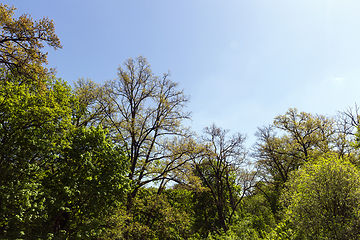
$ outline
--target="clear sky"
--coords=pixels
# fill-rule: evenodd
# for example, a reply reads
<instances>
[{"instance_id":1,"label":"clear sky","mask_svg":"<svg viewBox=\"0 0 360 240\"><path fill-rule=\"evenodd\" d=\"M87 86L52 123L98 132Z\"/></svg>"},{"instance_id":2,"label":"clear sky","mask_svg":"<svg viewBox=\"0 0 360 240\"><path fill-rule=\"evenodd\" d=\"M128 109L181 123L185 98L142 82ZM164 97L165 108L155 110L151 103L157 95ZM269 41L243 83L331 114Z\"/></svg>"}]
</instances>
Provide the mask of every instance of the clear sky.
<instances>
[{"instance_id":1,"label":"clear sky","mask_svg":"<svg viewBox=\"0 0 360 240\"><path fill-rule=\"evenodd\" d=\"M233 132L240 132L248 135L247 145L251 146L255 140L254 134L257 128L272 123L274 117L286 112L288 108L297 108L302 111L332 116L359 101L360 75L360 1L340 0L168 0L105 0L101 1L87 0L2 0L4 4L15 6L17 16L28 12L35 20L46 16L55 21L57 34L64 48L58 51L49 50L49 67L56 67L58 72L57 76L63 78L71 84L80 77L89 78L99 83L116 78L117 67L130 57L135 58L140 55L147 58L155 74L160 75L169 70L172 74L172 81L180 83L180 87L192 98L187 109L193 112L191 127L199 134L204 127L214 123Z\"/></svg>"}]
</instances>

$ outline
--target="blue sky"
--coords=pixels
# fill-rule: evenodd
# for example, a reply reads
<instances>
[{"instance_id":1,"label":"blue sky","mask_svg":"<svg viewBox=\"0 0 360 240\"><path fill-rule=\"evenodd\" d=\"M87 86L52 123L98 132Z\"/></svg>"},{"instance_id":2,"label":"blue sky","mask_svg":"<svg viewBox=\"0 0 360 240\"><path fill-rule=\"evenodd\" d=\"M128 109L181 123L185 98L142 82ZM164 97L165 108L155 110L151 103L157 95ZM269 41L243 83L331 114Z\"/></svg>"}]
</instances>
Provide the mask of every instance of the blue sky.
<instances>
[{"instance_id":1,"label":"blue sky","mask_svg":"<svg viewBox=\"0 0 360 240\"><path fill-rule=\"evenodd\" d=\"M257 128L272 123L274 117L286 112L288 108L297 108L302 111L332 116L359 101L360 73L360 1L336 0L246 0L161 0L105 0L101 1L83 0L64 0L60 1L38 0L27 1L21 0L4 0L2 3L15 6L17 16L28 12L35 20L46 16L54 20L63 49L58 51L49 50L49 67L57 67L58 76L71 83L80 77L89 78L99 83L116 77L117 67L130 57L145 56L151 65L154 73L159 76L170 70L173 82L180 82L180 88L192 97L187 109L193 112L191 126L199 134L203 128L214 123L233 132L240 132L248 135L247 145L251 146L255 140L254 134Z\"/></svg>"}]
</instances>

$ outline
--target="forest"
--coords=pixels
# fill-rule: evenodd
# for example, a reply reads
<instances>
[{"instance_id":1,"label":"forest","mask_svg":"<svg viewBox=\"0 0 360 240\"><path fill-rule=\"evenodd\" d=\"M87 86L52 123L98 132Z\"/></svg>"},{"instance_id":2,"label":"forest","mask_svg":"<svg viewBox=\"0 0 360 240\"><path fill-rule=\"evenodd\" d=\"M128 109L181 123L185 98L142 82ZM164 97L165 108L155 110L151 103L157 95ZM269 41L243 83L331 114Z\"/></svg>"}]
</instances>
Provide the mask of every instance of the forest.
<instances>
[{"instance_id":1,"label":"forest","mask_svg":"<svg viewBox=\"0 0 360 240\"><path fill-rule=\"evenodd\" d=\"M234 133L215 124L206 127L199 134L183 124L192 114L185 109L190 99L177 83L171 81L169 73L159 76L152 72L149 61L143 56L127 59L117 70L118 78L100 83L82 78L71 85L64 80L56 77L55 69L47 69L47 53L43 52L44 44L56 50L62 48L52 20L45 18L35 21L27 14L14 18L15 7L0 4L0 11L0 209L0 239L192 239L359 239L360 231L360 186L359 157L360 139L358 106L341 110L333 117L299 111L295 107L276 117L266 126L258 127L256 143L249 149L245 147L246 133Z\"/></svg>"}]
</instances>

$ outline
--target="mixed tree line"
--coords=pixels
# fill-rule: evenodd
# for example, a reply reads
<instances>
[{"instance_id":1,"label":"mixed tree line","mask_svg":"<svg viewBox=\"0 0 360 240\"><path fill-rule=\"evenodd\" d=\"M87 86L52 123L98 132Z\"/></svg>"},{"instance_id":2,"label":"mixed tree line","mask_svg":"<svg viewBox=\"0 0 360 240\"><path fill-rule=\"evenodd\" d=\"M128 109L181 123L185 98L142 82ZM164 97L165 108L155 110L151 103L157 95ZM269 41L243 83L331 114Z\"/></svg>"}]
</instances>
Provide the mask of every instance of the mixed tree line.
<instances>
[{"instance_id":1,"label":"mixed tree line","mask_svg":"<svg viewBox=\"0 0 360 240\"><path fill-rule=\"evenodd\" d=\"M117 79L98 84L88 79L79 79L72 87L63 80L56 77L54 71L45 67L47 54L42 52L44 42L56 50L62 48L52 21L46 18L35 22L27 13L15 19L13 7L0 4L0 214L0 239L358 239L360 226L359 148L360 144L358 107L348 109L333 117L307 113L291 108L283 115L276 116L270 125L258 128L256 142L250 150L245 147L246 136L240 132L230 135L230 131L214 125L206 127L200 136L183 125L183 121L192 117L186 109L189 98L170 78L170 73L156 77L145 57L130 58L119 67Z\"/></svg>"}]
</instances>

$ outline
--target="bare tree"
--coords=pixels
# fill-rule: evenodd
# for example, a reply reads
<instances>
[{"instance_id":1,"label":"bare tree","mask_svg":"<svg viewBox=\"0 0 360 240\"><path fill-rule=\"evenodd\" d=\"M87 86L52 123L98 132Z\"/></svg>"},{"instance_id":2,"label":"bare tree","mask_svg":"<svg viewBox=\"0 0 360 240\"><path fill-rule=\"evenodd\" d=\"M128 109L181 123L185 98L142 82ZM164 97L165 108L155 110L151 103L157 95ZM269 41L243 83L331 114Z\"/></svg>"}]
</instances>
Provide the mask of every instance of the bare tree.
<instances>
[{"instance_id":1,"label":"bare tree","mask_svg":"<svg viewBox=\"0 0 360 240\"><path fill-rule=\"evenodd\" d=\"M88 111L92 112L79 122L79 124L101 124L108 128L113 141L118 144L122 145L126 148L130 162L130 171L128 176L132 183L132 188L128 196L127 209L131 210L134 199L139 189L147 184L156 182L160 183L160 188L164 187L169 174L187 161L191 149L190 138L191 132L186 128L182 126L182 121L190 118L190 112L183 111L189 99L182 91L177 89L178 84L171 81L169 72L161 77L155 76L152 72L149 64L144 57L140 56L138 58L125 60L124 67L118 67L118 78L107 82L101 87L82 80L78 82L76 91L85 96L81 97L89 100L83 100Z\"/></svg>"},{"instance_id":2,"label":"bare tree","mask_svg":"<svg viewBox=\"0 0 360 240\"><path fill-rule=\"evenodd\" d=\"M339 111L338 113L337 120L339 130L343 133L347 135L354 135L360 122L359 121L359 108L356 103L354 107L354 108L349 107L343 111Z\"/></svg>"},{"instance_id":3,"label":"bare tree","mask_svg":"<svg viewBox=\"0 0 360 240\"><path fill-rule=\"evenodd\" d=\"M353 163L358 163L359 159L358 158L359 149L354 147L353 143L355 142L356 138L356 134L358 131L359 123L360 125L359 118L359 107L355 104L354 108L349 107L345 110L337 113L339 114L336 117L336 123L337 137L334 142L337 150L341 157L345 157L349 159Z\"/></svg>"},{"instance_id":4,"label":"bare tree","mask_svg":"<svg viewBox=\"0 0 360 240\"><path fill-rule=\"evenodd\" d=\"M245 195L247 194L254 185L255 181L255 174L245 169L246 158L247 152L244 145L246 137L238 132L231 137L228 137L229 130L225 130L214 125L213 125L204 129L205 134L202 139L204 149L204 153L194 161L196 171L204 184L209 190L216 206L217 212L218 223L224 231L227 231L235 212L238 208Z\"/></svg>"}]
</instances>

